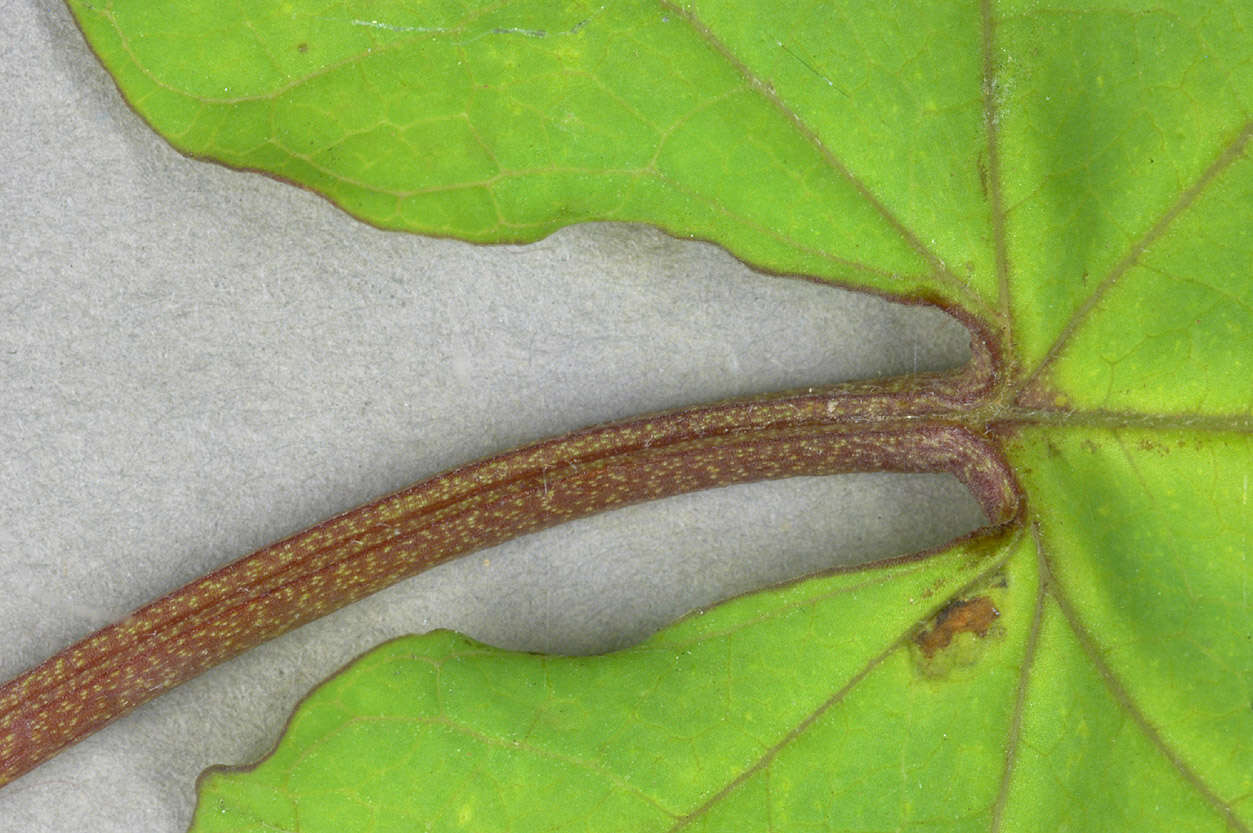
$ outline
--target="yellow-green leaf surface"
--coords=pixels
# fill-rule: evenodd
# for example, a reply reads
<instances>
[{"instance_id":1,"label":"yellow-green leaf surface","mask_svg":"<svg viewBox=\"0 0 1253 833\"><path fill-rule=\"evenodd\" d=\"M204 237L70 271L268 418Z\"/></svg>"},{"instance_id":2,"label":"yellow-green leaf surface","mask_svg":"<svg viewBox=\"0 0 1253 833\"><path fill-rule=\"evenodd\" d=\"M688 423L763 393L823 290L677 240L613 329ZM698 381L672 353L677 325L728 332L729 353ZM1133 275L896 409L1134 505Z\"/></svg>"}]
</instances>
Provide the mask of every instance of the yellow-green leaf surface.
<instances>
[{"instance_id":1,"label":"yellow-green leaf surface","mask_svg":"<svg viewBox=\"0 0 1253 833\"><path fill-rule=\"evenodd\" d=\"M1247 2L1072 3L508 2L69 0L82 28L134 107L181 150L300 182L376 225L482 241L534 240L569 222L628 219L716 241L750 264L964 309L994 340L1003 393L966 423L987 429L1014 467L1027 509L1013 529L925 558L810 580L719 606L612 657L569 659L508 654L444 632L388 643L310 695L272 756L247 773L214 772L203 781L195 831L490 831L1247 830L1253 827L1253 515L1248 498L1253 456L1253 11Z\"/></svg>"}]
</instances>

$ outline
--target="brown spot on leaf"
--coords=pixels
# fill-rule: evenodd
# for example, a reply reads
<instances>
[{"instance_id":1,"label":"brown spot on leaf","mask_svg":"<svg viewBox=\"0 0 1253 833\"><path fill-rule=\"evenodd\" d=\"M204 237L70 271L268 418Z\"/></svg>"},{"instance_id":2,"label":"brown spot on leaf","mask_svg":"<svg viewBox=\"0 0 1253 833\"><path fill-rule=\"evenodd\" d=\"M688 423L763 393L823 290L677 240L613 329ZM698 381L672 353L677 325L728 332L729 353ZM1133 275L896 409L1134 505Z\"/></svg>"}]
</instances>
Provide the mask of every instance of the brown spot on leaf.
<instances>
[{"instance_id":1,"label":"brown spot on leaf","mask_svg":"<svg viewBox=\"0 0 1253 833\"><path fill-rule=\"evenodd\" d=\"M308 42L302 42L297 44L296 50L302 54L307 52L309 48Z\"/></svg>"},{"instance_id":2,"label":"brown spot on leaf","mask_svg":"<svg viewBox=\"0 0 1253 833\"><path fill-rule=\"evenodd\" d=\"M938 652L948 647L956 635L965 632L970 632L981 638L985 636L993 621L1001 615L989 598L984 595L970 599L954 601L941 610L936 616L932 627L918 634L915 639L924 656L930 659Z\"/></svg>"}]
</instances>

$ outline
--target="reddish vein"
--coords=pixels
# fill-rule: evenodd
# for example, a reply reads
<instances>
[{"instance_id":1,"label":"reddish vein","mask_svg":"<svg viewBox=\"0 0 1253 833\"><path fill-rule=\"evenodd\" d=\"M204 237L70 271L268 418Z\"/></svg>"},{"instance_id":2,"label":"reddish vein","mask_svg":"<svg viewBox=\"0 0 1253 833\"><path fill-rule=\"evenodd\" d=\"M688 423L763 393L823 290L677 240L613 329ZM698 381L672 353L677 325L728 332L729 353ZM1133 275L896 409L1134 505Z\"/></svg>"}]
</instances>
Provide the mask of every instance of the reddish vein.
<instances>
[{"instance_id":1,"label":"reddish vein","mask_svg":"<svg viewBox=\"0 0 1253 833\"><path fill-rule=\"evenodd\" d=\"M557 524L628 504L730 484L795 476L861 471L951 472L971 489L993 524L1006 522L1018 512L1017 490L1009 468L993 446L958 420L991 391L989 354L978 349L965 374L923 376L872 385L858 384L778 394L668 412L590 428L523 447L438 475L264 548L183 587L82 640L0 688L0 785L9 782L68 746L157 695L254 646L446 560Z\"/></svg>"},{"instance_id":2,"label":"reddish vein","mask_svg":"<svg viewBox=\"0 0 1253 833\"><path fill-rule=\"evenodd\" d=\"M983 0L980 6L982 41L982 87L987 160L987 195L990 204L998 289L998 310L1007 330L1006 343L1012 342L1012 310L1010 306L1010 280L1011 268L1009 259L1000 158L999 128L1001 115L999 110L996 50L996 23L989 0Z\"/></svg>"}]
</instances>

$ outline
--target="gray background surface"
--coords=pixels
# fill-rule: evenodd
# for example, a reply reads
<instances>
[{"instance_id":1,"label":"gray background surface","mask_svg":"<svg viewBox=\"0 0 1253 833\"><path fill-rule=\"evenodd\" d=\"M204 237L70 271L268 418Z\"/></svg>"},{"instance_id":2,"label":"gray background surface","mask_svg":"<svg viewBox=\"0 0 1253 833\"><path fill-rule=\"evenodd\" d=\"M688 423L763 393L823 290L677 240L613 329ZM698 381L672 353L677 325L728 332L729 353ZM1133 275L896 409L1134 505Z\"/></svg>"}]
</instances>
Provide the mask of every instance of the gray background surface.
<instances>
[{"instance_id":1,"label":"gray background surface","mask_svg":"<svg viewBox=\"0 0 1253 833\"><path fill-rule=\"evenodd\" d=\"M128 109L56 0L0 0L0 389L0 677L8 678L99 626L249 550L441 469L536 438L631 414L735 395L960 364L966 353L965 332L944 315L802 282L758 276L711 245L674 240L649 229L606 225L575 228L529 247L477 247L377 231L351 220L319 197L271 180L185 159L168 147ZM592 653L633 643L694 607L824 567L934 546L981 523L977 506L948 478L867 475L742 486L628 509L525 538L437 569L232 661L127 717L0 792L0 831L183 831L191 815L195 775L208 764L252 760L272 746L291 706L305 691L353 657L391 636L449 626L491 643L523 650Z\"/></svg>"}]
</instances>

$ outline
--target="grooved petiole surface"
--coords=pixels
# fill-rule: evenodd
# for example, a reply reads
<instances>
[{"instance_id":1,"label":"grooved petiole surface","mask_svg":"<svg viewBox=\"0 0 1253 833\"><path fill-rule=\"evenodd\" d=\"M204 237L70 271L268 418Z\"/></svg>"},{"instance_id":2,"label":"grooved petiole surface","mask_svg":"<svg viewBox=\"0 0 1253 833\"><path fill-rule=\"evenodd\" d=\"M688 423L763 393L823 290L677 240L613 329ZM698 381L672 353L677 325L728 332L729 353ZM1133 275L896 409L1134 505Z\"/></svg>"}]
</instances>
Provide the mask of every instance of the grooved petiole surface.
<instances>
[{"instance_id":1,"label":"grooved petiole surface","mask_svg":"<svg viewBox=\"0 0 1253 833\"><path fill-rule=\"evenodd\" d=\"M530 445L446 472L308 529L225 566L84 639L0 688L0 784L12 780L62 749L164 691L252 647L443 561L566 521L642 501L755 480L864 471L948 472L968 486L993 524L1006 523L1018 514L1018 488L1000 452L961 421L997 390L990 355L977 338L973 361L963 373L909 377L872 385L859 383L782 393L672 411L594 427Z\"/></svg>"}]
</instances>

